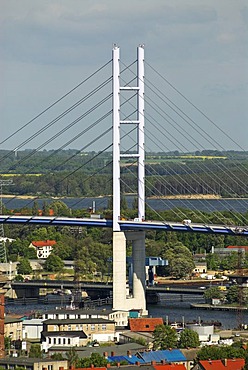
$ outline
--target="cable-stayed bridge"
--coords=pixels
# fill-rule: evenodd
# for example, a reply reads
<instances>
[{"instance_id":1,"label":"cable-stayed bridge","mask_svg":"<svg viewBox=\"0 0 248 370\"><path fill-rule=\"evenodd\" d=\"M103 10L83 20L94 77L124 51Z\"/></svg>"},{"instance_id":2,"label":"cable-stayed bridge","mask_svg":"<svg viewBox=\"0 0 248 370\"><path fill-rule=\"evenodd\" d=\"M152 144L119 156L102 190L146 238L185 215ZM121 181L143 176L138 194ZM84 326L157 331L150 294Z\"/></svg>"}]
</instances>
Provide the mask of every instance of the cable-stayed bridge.
<instances>
[{"instance_id":1,"label":"cable-stayed bridge","mask_svg":"<svg viewBox=\"0 0 248 370\"><path fill-rule=\"evenodd\" d=\"M48 161L58 152L81 140L86 144L70 157L70 161L104 138L109 144L92 158L96 159L102 152L112 150L112 159L97 172L104 171L108 165L112 168L113 219L101 219L35 216L26 216L6 215L0 216L0 224L19 224L57 226L67 225L78 226L109 227L113 229L113 308L125 310L136 308L146 312L145 293L145 273L144 269L145 251L145 230L154 230L196 232L208 234L248 235L248 228L238 216L234 214L235 224L224 222L221 213L215 212L219 222L211 223L202 212L192 211L192 221L187 219L182 209L174 210L179 222L146 220L145 209L146 209L145 190L151 196L163 197L165 188L170 195L172 184L151 166L145 171L145 136L151 145L156 144L159 152L172 151L171 147L164 145L165 139L169 139L169 144L181 152L191 152L185 140L198 151L205 149L200 138L217 150L224 150L223 146L217 142L215 136L208 135L206 129L198 124L199 119L191 119L188 114L156 87L156 80L145 80L145 69L144 48L141 44L137 49L137 58L134 63L126 65L121 62L119 46L114 46L111 61L99 69L96 74L107 66L112 65L112 75L99 83L95 89L90 89L88 93L41 127L15 147L12 152L16 157L18 151L38 139L37 147L15 162L14 169L31 159L35 154L63 137L67 140L49 155ZM216 184L221 184L227 194L237 195L229 184L231 179L236 189L244 188L244 194L248 193L246 184L247 168L240 165L239 169L245 176L239 177L221 161L217 164L218 173L210 171L203 160L202 163L196 162L196 172L207 173L209 178L203 176L198 180L189 172L187 179L180 175L185 173L185 164L181 163L179 172L172 164L164 173L177 176L174 186L176 190L175 194L180 195L182 188L185 195L196 191L192 186L193 181L198 181L197 188L205 194L218 194ZM137 194L137 217L132 220L123 219L121 212L121 194L123 187L126 192L134 190L122 177L122 161L126 163L125 170L136 168L136 171L130 171L130 176L136 177L137 183L135 190ZM133 275L133 286L132 297L126 298L126 240L132 241ZM23 131L65 98L93 78L95 74L86 79L22 127L2 141L1 144L10 141L14 135L20 135ZM91 121L85 127L68 140L68 132L84 120ZM153 175L161 184L155 188L148 175ZM53 174L64 166L62 162L52 169ZM68 182L69 176L77 171L74 170L63 178L61 182ZM145 101L145 88L150 90L149 100ZM94 138L88 136L93 128L97 130ZM145 102L152 109L145 115ZM0 161L7 160L11 154L7 153ZM191 104L201 115L207 119L206 115ZM105 90L110 83L112 87L111 93ZM90 105L83 109L80 106L86 102ZM72 117L69 124L67 116L72 112ZM174 89L188 103L187 98ZM162 127L160 123L162 119L167 124ZM227 134L220 130L228 139L233 140ZM106 123L110 120L112 124L106 128ZM29 171L35 170L35 166L30 166ZM79 108L80 116L74 113ZM150 127L145 128L145 123L150 123ZM132 69L133 65L137 66L135 72ZM44 142L39 138L44 134ZM104 96L97 96L102 91ZM210 120L211 124L216 127L215 123ZM236 142L238 149L243 150ZM197 222L193 222L196 214ZM97 97L97 102L91 101ZM167 110L162 107L163 102ZM106 110L102 111L106 103ZM158 73L155 78L161 77ZM146 65L154 71L153 67ZM99 114L95 113L100 108Z\"/></svg>"},{"instance_id":2,"label":"cable-stayed bridge","mask_svg":"<svg viewBox=\"0 0 248 370\"><path fill-rule=\"evenodd\" d=\"M234 226L216 225L212 224L208 225L195 223L190 223L186 225L185 223L181 222L146 221L128 220L120 220L119 222L120 230L124 231L133 230L140 230L144 231L151 230L169 231L180 232L192 232L208 234L234 235L237 236L248 236L248 228L244 226ZM77 218L38 216L15 216L0 215L0 223L7 224L24 224L32 226L36 225L51 226L67 226L90 227L113 228L113 220L105 219Z\"/></svg>"}]
</instances>

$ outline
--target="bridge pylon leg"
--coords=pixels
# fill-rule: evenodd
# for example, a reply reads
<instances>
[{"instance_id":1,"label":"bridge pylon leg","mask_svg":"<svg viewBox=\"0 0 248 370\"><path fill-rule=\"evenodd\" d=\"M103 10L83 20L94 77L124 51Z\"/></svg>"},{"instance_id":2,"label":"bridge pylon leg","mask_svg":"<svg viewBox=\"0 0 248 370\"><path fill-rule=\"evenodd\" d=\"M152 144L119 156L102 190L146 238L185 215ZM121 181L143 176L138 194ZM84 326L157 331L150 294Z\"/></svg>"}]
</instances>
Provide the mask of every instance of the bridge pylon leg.
<instances>
[{"instance_id":1,"label":"bridge pylon leg","mask_svg":"<svg viewBox=\"0 0 248 370\"><path fill-rule=\"evenodd\" d=\"M141 308L144 315L146 311L145 282L145 232L140 232L136 232L137 238L132 241L132 248L133 270L133 297L136 305L139 305L134 308Z\"/></svg>"},{"instance_id":2,"label":"bridge pylon leg","mask_svg":"<svg viewBox=\"0 0 248 370\"><path fill-rule=\"evenodd\" d=\"M143 315L147 315L145 291L145 232L128 232L114 231L113 234L113 310L128 311L132 309L136 309L141 311ZM126 240L131 240L133 247L132 258L133 256L133 292L132 297L127 296L127 292L126 283L127 279L126 274Z\"/></svg>"},{"instance_id":3,"label":"bridge pylon leg","mask_svg":"<svg viewBox=\"0 0 248 370\"><path fill-rule=\"evenodd\" d=\"M114 231L113 234L113 310L126 310L126 240L125 233L120 231Z\"/></svg>"}]
</instances>

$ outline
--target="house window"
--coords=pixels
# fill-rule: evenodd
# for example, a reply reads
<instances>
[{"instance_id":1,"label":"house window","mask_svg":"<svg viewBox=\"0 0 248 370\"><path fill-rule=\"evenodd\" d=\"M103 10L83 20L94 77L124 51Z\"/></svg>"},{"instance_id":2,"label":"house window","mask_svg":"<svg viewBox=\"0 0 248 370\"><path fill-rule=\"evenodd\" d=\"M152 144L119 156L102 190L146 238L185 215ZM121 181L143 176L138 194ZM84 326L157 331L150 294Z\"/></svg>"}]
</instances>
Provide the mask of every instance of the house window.
<instances>
[{"instance_id":1,"label":"house window","mask_svg":"<svg viewBox=\"0 0 248 370\"><path fill-rule=\"evenodd\" d=\"M61 338L58 338L58 343L60 346L61 342Z\"/></svg>"},{"instance_id":2,"label":"house window","mask_svg":"<svg viewBox=\"0 0 248 370\"><path fill-rule=\"evenodd\" d=\"M53 344L56 344L56 338L53 338Z\"/></svg>"},{"instance_id":3,"label":"house window","mask_svg":"<svg viewBox=\"0 0 248 370\"><path fill-rule=\"evenodd\" d=\"M72 343L71 342L70 338L68 338L68 344Z\"/></svg>"},{"instance_id":4,"label":"house window","mask_svg":"<svg viewBox=\"0 0 248 370\"><path fill-rule=\"evenodd\" d=\"M71 325L68 325L68 331L71 331Z\"/></svg>"},{"instance_id":5,"label":"house window","mask_svg":"<svg viewBox=\"0 0 248 370\"><path fill-rule=\"evenodd\" d=\"M50 336L48 339L48 343L51 344L51 341L52 343Z\"/></svg>"},{"instance_id":6,"label":"house window","mask_svg":"<svg viewBox=\"0 0 248 370\"><path fill-rule=\"evenodd\" d=\"M102 330L106 330L107 329L106 324L103 324L102 326Z\"/></svg>"},{"instance_id":7,"label":"house window","mask_svg":"<svg viewBox=\"0 0 248 370\"><path fill-rule=\"evenodd\" d=\"M63 344L66 344L66 340L67 339L63 338Z\"/></svg>"},{"instance_id":8,"label":"house window","mask_svg":"<svg viewBox=\"0 0 248 370\"><path fill-rule=\"evenodd\" d=\"M93 323L91 326L91 330L94 331L95 329L95 325Z\"/></svg>"}]
</instances>

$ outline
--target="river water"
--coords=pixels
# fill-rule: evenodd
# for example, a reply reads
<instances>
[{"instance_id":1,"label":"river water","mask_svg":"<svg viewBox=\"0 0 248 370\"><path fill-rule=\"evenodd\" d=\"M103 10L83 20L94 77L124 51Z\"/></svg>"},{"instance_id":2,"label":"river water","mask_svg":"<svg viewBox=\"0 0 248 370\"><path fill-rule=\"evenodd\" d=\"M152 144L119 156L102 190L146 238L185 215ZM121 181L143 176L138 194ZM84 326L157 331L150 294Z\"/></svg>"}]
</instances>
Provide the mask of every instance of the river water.
<instances>
[{"instance_id":1,"label":"river water","mask_svg":"<svg viewBox=\"0 0 248 370\"><path fill-rule=\"evenodd\" d=\"M148 206L157 211L168 210L175 208L180 208L203 211L210 212L227 210L242 213L248 212L248 197L243 199L147 199L146 202ZM109 197L100 197L96 198L64 198L60 199L71 209L86 209L94 205L97 211L98 210L108 209ZM7 209L19 209L26 206L30 208L32 207L34 200L32 199L21 199L13 197L8 198L3 198L3 203ZM35 199L41 209L44 202L50 203L56 199L47 198L49 199ZM134 196L126 196L127 206L132 209L134 198Z\"/></svg>"},{"instance_id":2,"label":"river water","mask_svg":"<svg viewBox=\"0 0 248 370\"><path fill-rule=\"evenodd\" d=\"M197 310L189 308L191 303L205 303L202 296L184 295L182 303L181 298L179 294L160 294L161 301L157 304L149 304L147 307L150 317L162 317L166 323L167 321L172 322L202 322L221 322L222 326L221 329L233 329L238 327L238 323L248 324L248 313L244 312L242 315L238 312L203 310ZM32 312L42 312L59 307L63 307L58 303L56 304L46 304L24 305L20 305L6 304L5 309L6 313L11 314L17 314L28 315ZM96 307L100 309L106 308L110 309L110 306Z\"/></svg>"},{"instance_id":3,"label":"river water","mask_svg":"<svg viewBox=\"0 0 248 370\"><path fill-rule=\"evenodd\" d=\"M246 312L243 313L230 311L199 310L191 309L189 304L205 303L203 297L199 296L188 296L184 295L182 303L180 300L180 295L167 294L160 294L161 302L155 305L148 305L149 315L153 317L162 317L166 323L167 319L170 322L197 322L201 321L206 322L221 322L222 326L222 329L230 329L237 328L239 323L248 324L248 313Z\"/></svg>"}]
</instances>

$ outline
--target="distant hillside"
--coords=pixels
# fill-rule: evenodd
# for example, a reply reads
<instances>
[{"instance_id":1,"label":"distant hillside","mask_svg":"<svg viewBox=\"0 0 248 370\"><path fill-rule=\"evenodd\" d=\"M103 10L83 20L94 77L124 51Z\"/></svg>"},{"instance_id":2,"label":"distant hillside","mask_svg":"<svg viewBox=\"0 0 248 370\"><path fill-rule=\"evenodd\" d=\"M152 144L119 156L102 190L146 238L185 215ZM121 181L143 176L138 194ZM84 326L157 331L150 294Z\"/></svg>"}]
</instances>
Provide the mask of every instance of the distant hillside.
<instances>
[{"instance_id":1,"label":"distant hillside","mask_svg":"<svg viewBox=\"0 0 248 370\"><path fill-rule=\"evenodd\" d=\"M0 177L5 178L14 178L13 185L8 187L4 187L3 192L8 194L48 196L66 196L71 197L107 195L112 194L112 152L99 153L93 152L82 153L75 150L49 151L36 152L31 150L18 151L17 153L0 150ZM146 196L165 196L195 194L214 194L224 197L248 197L248 152L230 151L224 152L205 150L201 152L189 153L172 152L168 153L146 153ZM137 167L130 158L122 161L122 192L128 193L137 191L136 177Z\"/></svg>"}]
</instances>

